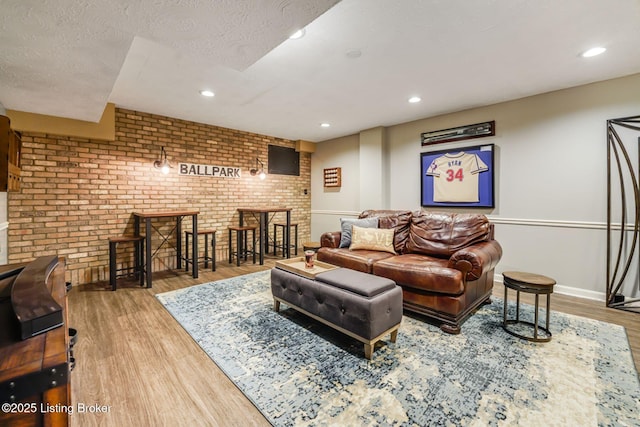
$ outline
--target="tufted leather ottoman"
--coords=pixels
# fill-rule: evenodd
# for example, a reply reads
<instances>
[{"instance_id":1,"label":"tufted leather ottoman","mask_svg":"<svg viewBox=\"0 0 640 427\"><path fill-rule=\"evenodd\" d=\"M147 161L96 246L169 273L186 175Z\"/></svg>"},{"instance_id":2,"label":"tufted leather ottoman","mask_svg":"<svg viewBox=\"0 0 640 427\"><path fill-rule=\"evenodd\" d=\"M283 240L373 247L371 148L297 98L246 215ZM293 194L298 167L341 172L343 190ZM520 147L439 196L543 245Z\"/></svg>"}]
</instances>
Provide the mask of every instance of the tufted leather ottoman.
<instances>
[{"instance_id":1,"label":"tufted leather ottoman","mask_svg":"<svg viewBox=\"0 0 640 427\"><path fill-rule=\"evenodd\" d=\"M274 310L278 312L281 302L364 343L365 358L372 359L375 343L387 334L391 334L390 342L395 342L402 317L402 290L392 280L344 268L339 268L317 274L314 280L276 267L271 270L271 288L274 300Z\"/></svg>"}]
</instances>

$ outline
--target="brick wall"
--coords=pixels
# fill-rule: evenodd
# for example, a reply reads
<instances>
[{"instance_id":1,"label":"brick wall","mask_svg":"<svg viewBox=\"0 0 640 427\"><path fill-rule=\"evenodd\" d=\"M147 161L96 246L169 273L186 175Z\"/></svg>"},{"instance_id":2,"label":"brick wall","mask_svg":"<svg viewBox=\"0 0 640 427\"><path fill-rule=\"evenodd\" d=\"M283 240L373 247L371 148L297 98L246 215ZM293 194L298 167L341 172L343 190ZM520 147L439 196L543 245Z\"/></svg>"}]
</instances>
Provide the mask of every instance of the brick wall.
<instances>
[{"instance_id":1,"label":"brick wall","mask_svg":"<svg viewBox=\"0 0 640 427\"><path fill-rule=\"evenodd\" d=\"M20 192L8 193L8 263L28 262L39 256L56 254L67 258L67 277L74 285L108 280L108 236L134 232L132 211L145 211L199 209L199 229L218 228L218 262L226 262L228 246L226 226L238 223L237 207L270 206L292 207L292 221L299 223L299 243L310 239L310 153L300 153L300 176L270 175L264 180L249 174L257 155L266 166L268 144L294 147L294 141L122 109L116 109L116 141L104 141L31 133L23 133L23 149L21 158L22 180ZM178 175L179 162L241 167L241 179L234 179ZM153 271L175 268L175 250L166 244L155 254ZM163 145L174 168L167 176L152 167ZM176 220L153 221L161 234L170 235ZM158 233L153 232L154 248L161 243ZM182 228L190 229L190 220L185 219ZM173 235L168 243L176 244Z\"/></svg>"}]
</instances>

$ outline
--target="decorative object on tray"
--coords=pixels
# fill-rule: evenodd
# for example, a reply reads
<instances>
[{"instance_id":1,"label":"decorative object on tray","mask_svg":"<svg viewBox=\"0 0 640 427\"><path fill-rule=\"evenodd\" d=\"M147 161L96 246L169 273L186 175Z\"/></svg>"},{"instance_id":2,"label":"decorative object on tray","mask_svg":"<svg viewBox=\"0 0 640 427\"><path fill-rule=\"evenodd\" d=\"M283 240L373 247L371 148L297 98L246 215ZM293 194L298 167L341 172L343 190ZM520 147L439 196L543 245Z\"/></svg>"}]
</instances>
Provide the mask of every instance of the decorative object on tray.
<instances>
[{"instance_id":1,"label":"decorative object on tray","mask_svg":"<svg viewBox=\"0 0 640 427\"><path fill-rule=\"evenodd\" d=\"M308 269L313 269L314 267L314 261L315 251L311 250L308 250L304 252L305 260L305 268Z\"/></svg>"}]
</instances>

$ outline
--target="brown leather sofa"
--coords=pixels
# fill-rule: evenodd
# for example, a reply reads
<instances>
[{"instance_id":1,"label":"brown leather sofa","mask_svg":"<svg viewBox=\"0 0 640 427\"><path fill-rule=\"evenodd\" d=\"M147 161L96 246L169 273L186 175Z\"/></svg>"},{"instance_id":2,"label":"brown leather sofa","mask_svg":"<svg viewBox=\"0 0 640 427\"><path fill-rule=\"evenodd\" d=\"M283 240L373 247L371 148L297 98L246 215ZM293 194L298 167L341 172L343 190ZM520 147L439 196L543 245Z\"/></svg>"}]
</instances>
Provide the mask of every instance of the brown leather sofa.
<instances>
[{"instance_id":1,"label":"brown leather sofa","mask_svg":"<svg viewBox=\"0 0 640 427\"><path fill-rule=\"evenodd\" d=\"M378 210L369 210L361 213L359 218L378 217L378 228L394 229L393 245L397 255L387 252L360 249L351 250L347 247L340 248L341 232L328 232L321 235L321 246L317 255L318 260L343 267L376 275L394 280L403 290L403 308L424 315L439 323L442 331L458 335L462 323L483 303L489 303L493 285L494 270L502 255L502 248L494 238L494 227L484 215L420 211Z\"/></svg>"}]
</instances>

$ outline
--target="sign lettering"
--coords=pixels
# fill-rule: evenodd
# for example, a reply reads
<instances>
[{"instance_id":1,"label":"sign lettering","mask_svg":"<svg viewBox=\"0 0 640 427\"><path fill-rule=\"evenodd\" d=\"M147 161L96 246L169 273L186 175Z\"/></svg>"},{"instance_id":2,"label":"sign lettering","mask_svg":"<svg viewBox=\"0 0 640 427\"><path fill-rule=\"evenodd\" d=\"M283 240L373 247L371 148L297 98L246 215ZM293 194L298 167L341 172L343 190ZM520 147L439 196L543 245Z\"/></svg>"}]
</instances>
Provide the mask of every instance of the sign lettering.
<instances>
[{"instance_id":1,"label":"sign lettering","mask_svg":"<svg viewBox=\"0 0 640 427\"><path fill-rule=\"evenodd\" d=\"M184 163L179 163L179 175L203 176L207 176L219 178L228 178L237 179L241 178L241 168L237 167L231 167L215 165L207 165Z\"/></svg>"}]
</instances>

